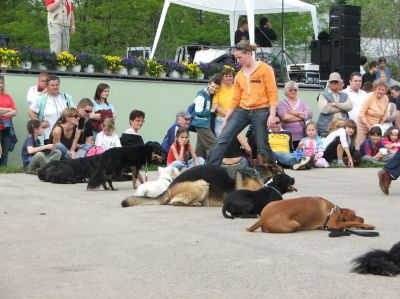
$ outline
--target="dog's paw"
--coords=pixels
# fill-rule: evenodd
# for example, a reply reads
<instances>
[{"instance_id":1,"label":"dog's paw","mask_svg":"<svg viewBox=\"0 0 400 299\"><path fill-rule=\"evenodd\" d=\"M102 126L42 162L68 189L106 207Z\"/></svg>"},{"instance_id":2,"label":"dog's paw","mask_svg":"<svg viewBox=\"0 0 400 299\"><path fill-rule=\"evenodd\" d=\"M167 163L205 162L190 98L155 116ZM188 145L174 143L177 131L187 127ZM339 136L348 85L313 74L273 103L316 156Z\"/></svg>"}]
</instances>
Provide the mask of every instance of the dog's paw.
<instances>
[{"instance_id":1,"label":"dog's paw","mask_svg":"<svg viewBox=\"0 0 400 299\"><path fill-rule=\"evenodd\" d=\"M202 203L200 202L196 202L192 203L192 206L197 207L201 207L202 205Z\"/></svg>"}]
</instances>

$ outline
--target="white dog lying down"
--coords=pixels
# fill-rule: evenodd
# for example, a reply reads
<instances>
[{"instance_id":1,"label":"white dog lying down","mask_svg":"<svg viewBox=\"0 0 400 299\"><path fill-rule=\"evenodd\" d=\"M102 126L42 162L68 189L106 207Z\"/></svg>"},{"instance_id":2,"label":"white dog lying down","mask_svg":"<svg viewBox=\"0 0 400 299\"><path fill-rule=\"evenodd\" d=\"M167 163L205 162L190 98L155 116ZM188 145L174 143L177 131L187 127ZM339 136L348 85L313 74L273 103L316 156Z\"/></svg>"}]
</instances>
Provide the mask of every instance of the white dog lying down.
<instances>
[{"instance_id":1,"label":"white dog lying down","mask_svg":"<svg viewBox=\"0 0 400 299\"><path fill-rule=\"evenodd\" d=\"M159 177L156 181L148 181L140 185L135 192L135 196L141 196L156 197L165 191L174 179L178 176L180 172L176 167L168 166L164 168L162 167L158 167Z\"/></svg>"}]
</instances>

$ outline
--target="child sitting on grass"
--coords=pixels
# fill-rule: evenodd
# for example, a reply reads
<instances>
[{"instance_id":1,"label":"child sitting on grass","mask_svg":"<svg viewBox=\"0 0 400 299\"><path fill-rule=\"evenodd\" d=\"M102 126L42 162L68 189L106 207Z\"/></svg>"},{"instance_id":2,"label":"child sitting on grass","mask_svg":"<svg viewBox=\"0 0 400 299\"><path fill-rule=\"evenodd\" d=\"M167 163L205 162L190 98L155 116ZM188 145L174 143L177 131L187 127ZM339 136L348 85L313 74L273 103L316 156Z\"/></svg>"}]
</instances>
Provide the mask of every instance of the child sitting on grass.
<instances>
[{"instance_id":1,"label":"child sitting on grass","mask_svg":"<svg viewBox=\"0 0 400 299\"><path fill-rule=\"evenodd\" d=\"M391 158L388 158L388 150L383 146L382 139L382 130L380 126L372 126L368 134L368 138L361 144L360 148L361 156L362 154L361 162L367 163L371 163L379 165L383 165Z\"/></svg>"},{"instance_id":2,"label":"child sitting on grass","mask_svg":"<svg viewBox=\"0 0 400 299\"><path fill-rule=\"evenodd\" d=\"M36 174L38 169L40 169L47 165L51 161L60 160L62 154L60 150L56 149L54 144L41 145L38 137L43 134L43 129L39 120L29 120L27 124L27 129L29 136L25 140L23 145L21 154L23 163L24 172L28 174ZM49 151L49 153L45 153Z\"/></svg>"}]
</instances>

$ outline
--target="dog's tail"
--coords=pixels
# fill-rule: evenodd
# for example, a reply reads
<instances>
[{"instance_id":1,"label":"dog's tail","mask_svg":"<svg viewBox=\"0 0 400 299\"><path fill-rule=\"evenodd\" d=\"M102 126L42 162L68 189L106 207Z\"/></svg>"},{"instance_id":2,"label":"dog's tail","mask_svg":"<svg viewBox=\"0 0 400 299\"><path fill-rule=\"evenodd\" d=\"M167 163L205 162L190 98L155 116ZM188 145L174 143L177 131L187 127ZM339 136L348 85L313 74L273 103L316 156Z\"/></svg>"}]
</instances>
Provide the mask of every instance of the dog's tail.
<instances>
[{"instance_id":1,"label":"dog's tail","mask_svg":"<svg viewBox=\"0 0 400 299\"><path fill-rule=\"evenodd\" d=\"M225 204L222 209L222 213L225 218L234 219L234 216L231 214L227 214L227 207L226 209Z\"/></svg>"},{"instance_id":2,"label":"dog's tail","mask_svg":"<svg viewBox=\"0 0 400 299\"><path fill-rule=\"evenodd\" d=\"M400 242L398 242L389 251L381 250L373 250L357 258L352 261L354 265L351 271L356 273L365 274L370 274L386 276L395 276L400 274Z\"/></svg>"},{"instance_id":3,"label":"dog's tail","mask_svg":"<svg viewBox=\"0 0 400 299\"><path fill-rule=\"evenodd\" d=\"M262 222L259 218L251 227L247 228L246 227L246 231L251 232L253 232L262 226Z\"/></svg>"},{"instance_id":4,"label":"dog's tail","mask_svg":"<svg viewBox=\"0 0 400 299\"><path fill-rule=\"evenodd\" d=\"M141 205L165 205L168 201L168 192L166 191L154 198L153 197L141 196L130 196L121 202L121 206L124 207L136 206Z\"/></svg>"}]
</instances>

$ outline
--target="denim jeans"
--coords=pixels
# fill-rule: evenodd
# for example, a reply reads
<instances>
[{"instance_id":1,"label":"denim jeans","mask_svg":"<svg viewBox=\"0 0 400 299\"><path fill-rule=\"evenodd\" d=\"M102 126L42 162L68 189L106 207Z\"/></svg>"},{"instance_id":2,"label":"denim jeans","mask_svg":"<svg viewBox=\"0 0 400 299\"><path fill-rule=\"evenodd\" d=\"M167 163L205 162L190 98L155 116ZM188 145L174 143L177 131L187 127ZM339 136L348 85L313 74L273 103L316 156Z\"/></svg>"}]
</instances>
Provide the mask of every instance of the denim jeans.
<instances>
[{"instance_id":1,"label":"denim jeans","mask_svg":"<svg viewBox=\"0 0 400 299\"><path fill-rule=\"evenodd\" d=\"M2 149L2 153L0 159L0 166L7 166L8 160L8 154L10 146L11 140L10 133L8 128L7 128L2 131L0 131L0 142Z\"/></svg>"},{"instance_id":2,"label":"denim jeans","mask_svg":"<svg viewBox=\"0 0 400 299\"><path fill-rule=\"evenodd\" d=\"M267 120L269 116L269 108L264 108L252 110L248 110L240 108L237 108L231 116L217 141L217 143L211 150L207 163L215 165L220 165L225 151L227 147L230 143L247 125L252 124L254 128L255 139L259 152L273 159L273 155L267 139Z\"/></svg>"},{"instance_id":3,"label":"denim jeans","mask_svg":"<svg viewBox=\"0 0 400 299\"><path fill-rule=\"evenodd\" d=\"M215 119L215 125L214 132L217 139L218 139L221 134L221 129L223 122L223 117L217 116Z\"/></svg>"},{"instance_id":4,"label":"denim jeans","mask_svg":"<svg viewBox=\"0 0 400 299\"><path fill-rule=\"evenodd\" d=\"M72 159L71 154L70 156L69 151L64 144L60 143L56 143L58 144L55 144L56 149L60 150L62 154L61 159L62 160L68 159L66 160Z\"/></svg>"},{"instance_id":5,"label":"denim jeans","mask_svg":"<svg viewBox=\"0 0 400 299\"><path fill-rule=\"evenodd\" d=\"M182 168L186 166L189 167L195 166L194 160L192 159L191 159L186 163L185 163L179 160L176 160L170 164L169 165L176 168L180 170ZM198 157L198 159L199 165L203 165L205 164L205 160L201 157Z\"/></svg>"},{"instance_id":6,"label":"denim jeans","mask_svg":"<svg viewBox=\"0 0 400 299\"><path fill-rule=\"evenodd\" d=\"M81 158L85 157L87 153L94 145L89 143L90 144L85 144L81 145L77 152L76 152L78 157Z\"/></svg>"},{"instance_id":7,"label":"denim jeans","mask_svg":"<svg viewBox=\"0 0 400 299\"><path fill-rule=\"evenodd\" d=\"M393 158L389 160L384 168L388 171L391 177L395 180L400 176L400 151L397 151L393 157Z\"/></svg>"},{"instance_id":8,"label":"denim jeans","mask_svg":"<svg viewBox=\"0 0 400 299\"><path fill-rule=\"evenodd\" d=\"M292 166L298 162L299 162L300 158L295 155L291 153L281 152L274 152L274 156L276 161L282 165L291 167Z\"/></svg>"}]
</instances>

